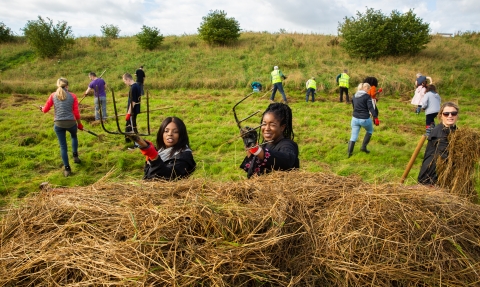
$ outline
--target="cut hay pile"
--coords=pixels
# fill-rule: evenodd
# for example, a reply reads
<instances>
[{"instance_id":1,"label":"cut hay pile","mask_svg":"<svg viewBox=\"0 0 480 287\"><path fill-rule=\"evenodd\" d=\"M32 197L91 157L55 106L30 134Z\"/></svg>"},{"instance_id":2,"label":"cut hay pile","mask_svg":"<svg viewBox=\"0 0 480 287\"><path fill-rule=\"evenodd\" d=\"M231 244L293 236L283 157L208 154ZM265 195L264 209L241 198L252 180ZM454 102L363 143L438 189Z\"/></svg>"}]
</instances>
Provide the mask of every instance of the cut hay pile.
<instances>
[{"instance_id":1,"label":"cut hay pile","mask_svg":"<svg viewBox=\"0 0 480 287\"><path fill-rule=\"evenodd\" d=\"M444 161L440 156L437 163L438 185L443 188L448 189L450 193L466 198L474 202L478 200L474 182L478 179L478 168L477 164L480 160L480 134L475 130L468 128L462 128L449 135L448 160Z\"/></svg>"},{"instance_id":2,"label":"cut hay pile","mask_svg":"<svg viewBox=\"0 0 480 287\"><path fill-rule=\"evenodd\" d=\"M480 207L460 197L434 189L396 185L371 185L353 177L346 178L323 173L285 172L237 182L219 183L199 179L174 182L136 182L121 184L98 183L89 187L64 190L51 189L27 200L23 206L12 210L2 219L0 238L0 286L85 286L89 285L168 286L473 286L480 285Z\"/></svg>"}]
</instances>

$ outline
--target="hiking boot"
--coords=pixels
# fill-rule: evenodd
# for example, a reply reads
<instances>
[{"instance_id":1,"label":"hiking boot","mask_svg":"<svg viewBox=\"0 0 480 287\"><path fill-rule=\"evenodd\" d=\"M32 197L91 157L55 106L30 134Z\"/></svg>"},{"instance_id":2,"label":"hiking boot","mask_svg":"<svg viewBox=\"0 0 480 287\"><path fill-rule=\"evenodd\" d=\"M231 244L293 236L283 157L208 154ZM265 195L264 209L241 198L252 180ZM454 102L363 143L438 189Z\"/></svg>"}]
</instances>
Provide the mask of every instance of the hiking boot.
<instances>
[{"instance_id":1,"label":"hiking boot","mask_svg":"<svg viewBox=\"0 0 480 287\"><path fill-rule=\"evenodd\" d=\"M77 164L81 163L81 161L78 156L78 154L79 153L75 152L73 154L74 163L78 163Z\"/></svg>"},{"instance_id":2,"label":"hiking boot","mask_svg":"<svg viewBox=\"0 0 480 287\"><path fill-rule=\"evenodd\" d=\"M63 172L64 176L67 177L71 175L71 168L69 166L65 166L65 168Z\"/></svg>"},{"instance_id":3,"label":"hiking boot","mask_svg":"<svg viewBox=\"0 0 480 287\"><path fill-rule=\"evenodd\" d=\"M271 102L272 104L276 102L274 100L270 100L270 104Z\"/></svg>"}]
</instances>

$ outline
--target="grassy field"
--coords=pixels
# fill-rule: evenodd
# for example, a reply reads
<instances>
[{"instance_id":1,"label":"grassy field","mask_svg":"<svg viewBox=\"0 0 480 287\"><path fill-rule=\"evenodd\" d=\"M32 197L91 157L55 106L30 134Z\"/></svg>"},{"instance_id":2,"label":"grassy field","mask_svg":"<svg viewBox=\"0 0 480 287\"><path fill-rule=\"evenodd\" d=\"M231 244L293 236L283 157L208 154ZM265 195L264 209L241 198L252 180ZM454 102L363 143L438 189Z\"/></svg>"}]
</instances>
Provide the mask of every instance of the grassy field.
<instances>
[{"instance_id":1,"label":"grassy field","mask_svg":"<svg viewBox=\"0 0 480 287\"><path fill-rule=\"evenodd\" d=\"M85 132L79 134L81 164L72 166L73 176L65 179L61 172L61 158L53 126L53 112L44 115L32 105L43 105L49 94L55 90L56 79L61 76L69 78L71 91L81 96L89 83L87 72L107 70L104 77L109 87L115 91L119 113L124 114L128 90L121 80L123 72L133 73L138 66L144 64L147 76L145 87L149 90L151 109L162 109L151 112L151 135L148 139L153 140L162 119L167 116L178 116L186 122L198 169L192 177L223 181L244 179L246 174L238 168L245 154L232 111L232 106L250 92L249 83L254 80L260 81L269 89L269 72L275 64L289 77L285 82L285 88L293 113L295 140L299 144L301 170L333 172L340 175L358 175L368 182L398 182L411 155L424 130L425 115L416 116L409 102L413 94L412 82L417 71L433 77L443 101L456 101L461 107L459 125L480 129L478 98L480 86L477 76L480 72L480 53L478 37L434 38L427 48L415 57L386 58L374 62L349 58L341 48L328 46L331 36L316 35L244 33L237 45L228 47L208 47L192 35L166 37L163 46L154 52L139 51L133 38L123 38L113 41L111 48L98 48L90 38L77 39L74 47L59 58L51 59L37 59L26 44L1 44L0 49L0 141L0 167L2 171L0 189L3 204L37 190L40 183L46 181L59 186L85 186L106 178L112 181L136 181L142 177L143 156L137 151L129 152L122 136L106 134L96 122L83 121L85 128L102 135L99 139ZM339 102L334 78L344 67L350 70L351 86L355 87L365 76L376 76L385 92L378 103L381 125L376 127L370 146L371 154L360 153L358 141L353 156L348 159L346 150L350 134L351 106ZM267 107L269 95L265 91L254 95L238 107L240 118ZM316 103L305 103L304 83L311 76L316 76L319 85ZM90 96L82 102L81 114L85 117L94 115L93 100ZM421 162L422 152L416 160L406 184L414 184ZM111 91L108 98L108 116L113 116ZM141 130L146 131L145 113L139 120ZM116 130L115 122L111 118L106 128ZM261 118L256 115L247 124L257 124ZM359 141L364 137L363 129Z\"/></svg>"}]
</instances>

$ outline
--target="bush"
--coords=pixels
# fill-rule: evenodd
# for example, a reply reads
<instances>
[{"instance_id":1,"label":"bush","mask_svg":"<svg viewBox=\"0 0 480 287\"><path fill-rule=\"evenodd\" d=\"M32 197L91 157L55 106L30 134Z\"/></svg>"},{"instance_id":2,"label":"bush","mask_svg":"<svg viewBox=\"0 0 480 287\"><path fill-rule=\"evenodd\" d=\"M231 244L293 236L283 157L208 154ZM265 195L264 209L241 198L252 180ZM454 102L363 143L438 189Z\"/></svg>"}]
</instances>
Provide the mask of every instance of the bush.
<instances>
[{"instance_id":1,"label":"bush","mask_svg":"<svg viewBox=\"0 0 480 287\"><path fill-rule=\"evenodd\" d=\"M345 18L343 23L339 23L338 31L340 36L344 39L341 44L346 50L348 54L355 57L370 58L375 58L392 55L392 56L409 54L414 55L426 47L425 45L430 42L431 38L429 34L429 24L425 23L410 10L406 13L402 14L395 10L391 12L390 17L383 15L380 10L367 9L365 15L357 11L357 17Z\"/></svg>"},{"instance_id":2,"label":"bush","mask_svg":"<svg viewBox=\"0 0 480 287\"><path fill-rule=\"evenodd\" d=\"M220 10L211 11L207 16L202 17L203 21L198 29L199 35L200 38L210 44L225 44L237 41L240 36L240 26L238 22L233 18L226 18L227 14L223 11Z\"/></svg>"},{"instance_id":3,"label":"bush","mask_svg":"<svg viewBox=\"0 0 480 287\"><path fill-rule=\"evenodd\" d=\"M29 20L23 29L27 41L33 48L40 57L53 57L60 54L64 50L74 43L73 37L71 36L72 32L71 27L66 25L68 24L63 21L59 22L54 27L52 20L47 17L47 22L39 16L37 21Z\"/></svg>"},{"instance_id":4,"label":"bush","mask_svg":"<svg viewBox=\"0 0 480 287\"><path fill-rule=\"evenodd\" d=\"M0 43L8 42L12 42L14 40L14 36L12 33L11 29L8 27L2 22L0 22Z\"/></svg>"},{"instance_id":5,"label":"bush","mask_svg":"<svg viewBox=\"0 0 480 287\"><path fill-rule=\"evenodd\" d=\"M137 39L137 42L140 47L146 50L152 50L159 46L164 39L163 35L161 34L159 29L155 27L148 27L144 25L143 24L142 31L136 35Z\"/></svg>"},{"instance_id":6,"label":"bush","mask_svg":"<svg viewBox=\"0 0 480 287\"><path fill-rule=\"evenodd\" d=\"M106 24L101 26L101 30L102 34L105 38L117 39L119 36L120 31L119 27L112 24Z\"/></svg>"}]
</instances>

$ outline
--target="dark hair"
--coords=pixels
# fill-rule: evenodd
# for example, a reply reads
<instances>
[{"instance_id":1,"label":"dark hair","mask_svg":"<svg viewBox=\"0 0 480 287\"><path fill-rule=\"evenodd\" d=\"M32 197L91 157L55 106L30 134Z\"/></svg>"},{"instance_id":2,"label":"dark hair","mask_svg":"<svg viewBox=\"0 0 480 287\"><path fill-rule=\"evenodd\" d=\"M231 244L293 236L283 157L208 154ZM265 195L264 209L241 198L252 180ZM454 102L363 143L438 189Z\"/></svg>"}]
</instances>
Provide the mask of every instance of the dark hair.
<instances>
[{"instance_id":1,"label":"dark hair","mask_svg":"<svg viewBox=\"0 0 480 287\"><path fill-rule=\"evenodd\" d=\"M157 134L156 143L157 149L163 148L163 149L167 148L163 140L163 135L168 124L172 122L176 124L178 131L179 135L179 139L177 143L172 147L172 151L170 153L171 157L177 152L184 150L189 144L189 140L186 127L183 121L176 117L168 117L163 120Z\"/></svg>"},{"instance_id":2,"label":"dark hair","mask_svg":"<svg viewBox=\"0 0 480 287\"><path fill-rule=\"evenodd\" d=\"M373 86L377 87L378 86L378 82L377 78L373 77L366 77L363 81L363 83L367 83L371 85L369 86Z\"/></svg>"},{"instance_id":3,"label":"dark hair","mask_svg":"<svg viewBox=\"0 0 480 287\"><path fill-rule=\"evenodd\" d=\"M94 72L90 72L89 75L90 76L96 77L96 73Z\"/></svg>"},{"instance_id":4,"label":"dark hair","mask_svg":"<svg viewBox=\"0 0 480 287\"><path fill-rule=\"evenodd\" d=\"M430 84L427 89L427 91L432 91L436 93L436 87L432 84Z\"/></svg>"},{"instance_id":5,"label":"dark hair","mask_svg":"<svg viewBox=\"0 0 480 287\"><path fill-rule=\"evenodd\" d=\"M268 113L273 113L275 117L280 123L280 125L286 125L286 126L283 132L283 136L286 138L293 140L294 138L294 134L292 124L292 112L290 108L287 104L279 103L271 103L267 108L263 114L262 117L260 124L262 124L264 115Z\"/></svg>"}]
</instances>

